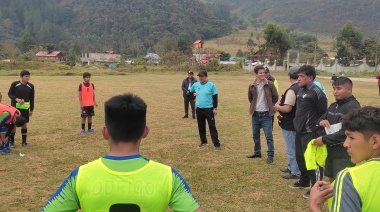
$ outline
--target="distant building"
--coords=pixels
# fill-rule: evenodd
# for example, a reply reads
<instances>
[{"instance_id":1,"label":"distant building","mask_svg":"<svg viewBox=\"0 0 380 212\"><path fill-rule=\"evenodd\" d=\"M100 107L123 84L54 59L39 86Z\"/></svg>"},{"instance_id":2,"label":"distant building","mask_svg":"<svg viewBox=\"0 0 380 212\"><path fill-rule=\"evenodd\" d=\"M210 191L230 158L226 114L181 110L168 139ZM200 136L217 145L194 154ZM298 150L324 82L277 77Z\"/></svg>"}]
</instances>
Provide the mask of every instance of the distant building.
<instances>
[{"instance_id":1,"label":"distant building","mask_svg":"<svg viewBox=\"0 0 380 212\"><path fill-rule=\"evenodd\" d=\"M148 53L144 58L147 62L148 64L153 65L158 65L160 62L160 58L157 54L153 53Z\"/></svg>"},{"instance_id":2,"label":"distant building","mask_svg":"<svg viewBox=\"0 0 380 212\"><path fill-rule=\"evenodd\" d=\"M108 51L105 53L94 53L84 54L83 57L80 58L81 65L99 64L110 63L120 63L121 59L121 55L119 54L113 54L113 51Z\"/></svg>"},{"instance_id":3,"label":"distant building","mask_svg":"<svg viewBox=\"0 0 380 212\"><path fill-rule=\"evenodd\" d=\"M41 51L36 54L37 59L41 61L53 61L60 62L64 61L64 57L62 53L59 51Z\"/></svg>"}]
</instances>

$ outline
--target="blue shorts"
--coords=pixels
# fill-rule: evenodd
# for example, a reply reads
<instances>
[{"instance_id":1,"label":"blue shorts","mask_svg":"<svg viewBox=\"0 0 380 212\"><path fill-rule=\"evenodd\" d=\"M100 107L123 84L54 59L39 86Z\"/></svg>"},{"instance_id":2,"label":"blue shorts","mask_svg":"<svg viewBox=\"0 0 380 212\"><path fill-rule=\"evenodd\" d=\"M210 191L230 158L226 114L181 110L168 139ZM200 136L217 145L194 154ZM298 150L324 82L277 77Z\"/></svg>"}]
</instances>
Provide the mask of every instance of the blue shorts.
<instances>
[{"instance_id":1,"label":"blue shorts","mask_svg":"<svg viewBox=\"0 0 380 212\"><path fill-rule=\"evenodd\" d=\"M7 128L4 126L0 128L0 132L1 134L5 134L7 132Z\"/></svg>"}]
</instances>

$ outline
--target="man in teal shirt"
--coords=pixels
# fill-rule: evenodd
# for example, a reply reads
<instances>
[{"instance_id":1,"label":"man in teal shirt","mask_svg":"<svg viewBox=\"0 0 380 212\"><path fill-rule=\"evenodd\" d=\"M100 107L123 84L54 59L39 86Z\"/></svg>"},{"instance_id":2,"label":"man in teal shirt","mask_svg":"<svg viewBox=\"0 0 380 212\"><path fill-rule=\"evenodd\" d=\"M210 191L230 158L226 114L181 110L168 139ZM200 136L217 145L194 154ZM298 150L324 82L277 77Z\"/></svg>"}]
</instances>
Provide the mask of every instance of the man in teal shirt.
<instances>
[{"instance_id":1,"label":"man in teal shirt","mask_svg":"<svg viewBox=\"0 0 380 212\"><path fill-rule=\"evenodd\" d=\"M216 87L214 83L210 82L207 78L208 74L206 70L201 70L198 74L199 80L190 88L190 92L196 93L196 112L199 134L201 142L198 147L203 147L207 146L206 129L206 119L208 123L212 141L213 142L215 151L220 151L220 142L218 136L218 132L216 128L215 116L217 115L218 97L218 92Z\"/></svg>"}]
</instances>

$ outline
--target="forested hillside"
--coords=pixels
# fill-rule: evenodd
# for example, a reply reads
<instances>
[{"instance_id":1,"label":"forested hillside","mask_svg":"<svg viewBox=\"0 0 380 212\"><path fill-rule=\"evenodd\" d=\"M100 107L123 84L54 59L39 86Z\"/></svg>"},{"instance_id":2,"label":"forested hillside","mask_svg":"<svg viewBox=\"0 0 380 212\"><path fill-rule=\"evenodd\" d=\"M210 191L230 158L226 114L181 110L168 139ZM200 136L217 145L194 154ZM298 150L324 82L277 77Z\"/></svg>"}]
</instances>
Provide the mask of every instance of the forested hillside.
<instances>
[{"instance_id":1,"label":"forested hillside","mask_svg":"<svg viewBox=\"0 0 380 212\"><path fill-rule=\"evenodd\" d=\"M231 33L231 26L229 22L214 15L213 11L209 10L202 2L194 0L95 0L0 0L0 41L16 41L23 52L29 47L20 45L22 37L30 34L32 43L39 45L48 43L55 44L55 48L71 48L75 46L84 51L102 51L111 49L119 53L136 56L143 54L152 49L157 51L174 46L179 39L186 42L192 42L197 39L210 39Z\"/></svg>"},{"instance_id":2,"label":"forested hillside","mask_svg":"<svg viewBox=\"0 0 380 212\"><path fill-rule=\"evenodd\" d=\"M380 28L379 22L380 18L380 4L379 0L360 0L362 1L353 0L268 0L202 0L205 2L221 3L229 5L231 9L231 13L235 15L237 18L244 19L250 24L258 26L269 21L278 23L292 30L297 29L303 31L325 34L335 35L339 30L348 20L352 20L353 24L359 28L364 33L368 35L374 35Z\"/></svg>"}]
</instances>

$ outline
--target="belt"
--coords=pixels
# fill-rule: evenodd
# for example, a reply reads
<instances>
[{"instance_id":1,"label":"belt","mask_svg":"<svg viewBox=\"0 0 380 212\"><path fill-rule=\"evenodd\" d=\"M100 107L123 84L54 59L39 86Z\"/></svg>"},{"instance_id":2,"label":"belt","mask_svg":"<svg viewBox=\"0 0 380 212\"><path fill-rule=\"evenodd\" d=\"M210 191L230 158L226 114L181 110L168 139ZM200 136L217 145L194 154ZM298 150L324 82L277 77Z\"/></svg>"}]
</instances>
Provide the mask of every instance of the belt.
<instances>
[{"instance_id":1,"label":"belt","mask_svg":"<svg viewBox=\"0 0 380 212\"><path fill-rule=\"evenodd\" d=\"M254 114L261 115L265 115L270 113L267 111L255 111Z\"/></svg>"}]
</instances>

